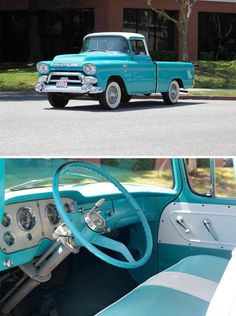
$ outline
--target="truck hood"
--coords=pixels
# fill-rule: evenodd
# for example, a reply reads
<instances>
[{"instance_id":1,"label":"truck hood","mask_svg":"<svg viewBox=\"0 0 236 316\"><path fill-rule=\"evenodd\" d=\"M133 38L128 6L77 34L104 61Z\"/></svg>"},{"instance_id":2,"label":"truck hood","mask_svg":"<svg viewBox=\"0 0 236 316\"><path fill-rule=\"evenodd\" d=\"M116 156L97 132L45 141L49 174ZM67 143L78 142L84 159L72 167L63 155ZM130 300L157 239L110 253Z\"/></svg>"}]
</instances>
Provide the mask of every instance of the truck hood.
<instances>
[{"instance_id":1,"label":"truck hood","mask_svg":"<svg viewBox=\"0 0 236 316\"><path fill-rule=\"evenodd\" d=\"M58 67L76 67L81 66L85 63L90 63L90 62L94 63L96 62L97 63L105 61L120 60L127 60L129 57L129 55L124 53L103 52L99 52L95 51L97 52L89 52L77 54L73 54L59 55L54 58L51 64L51 66Z\"/></svg>"},{"instance_id":2,"label":"truck hood","mask_svg":"<svg viewBox=\"0 0 236 316\"><path fill-rule=\"evenodd\" d=\"M5 180L5 172L4 163L4 159L1 158L0 161L0 221L1 223L4 211L4 203L5 199L4 195L5 191L5 184L4 186Z\"/></svg>"}]
</instances>

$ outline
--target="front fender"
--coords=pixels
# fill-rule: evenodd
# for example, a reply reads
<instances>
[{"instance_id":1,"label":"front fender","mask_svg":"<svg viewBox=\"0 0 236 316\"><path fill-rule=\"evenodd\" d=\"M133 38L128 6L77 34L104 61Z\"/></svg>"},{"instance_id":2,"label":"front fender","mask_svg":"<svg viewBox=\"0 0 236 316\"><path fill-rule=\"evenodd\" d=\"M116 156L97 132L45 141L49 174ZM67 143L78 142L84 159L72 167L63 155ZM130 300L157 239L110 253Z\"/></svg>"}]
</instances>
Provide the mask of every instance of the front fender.
<instances>
[{"instance_id":1,"label":"front fender","mask_svg":"<svg viewBox=\"0 0 236 316\"><path fill-rule=\"evenodd\" d=\"M95 65L97 66L97 71L96 76L98 80L98 84L104 91L106 88L107 84L109 80L109 78L116 76L116 77L120 77L123 81L126 87L126 82L131 79L129 74L126 71L128 63L123 61L121 64L121 62L111 63L108 62L104 64Z\"/></svg>"}]
</instances>

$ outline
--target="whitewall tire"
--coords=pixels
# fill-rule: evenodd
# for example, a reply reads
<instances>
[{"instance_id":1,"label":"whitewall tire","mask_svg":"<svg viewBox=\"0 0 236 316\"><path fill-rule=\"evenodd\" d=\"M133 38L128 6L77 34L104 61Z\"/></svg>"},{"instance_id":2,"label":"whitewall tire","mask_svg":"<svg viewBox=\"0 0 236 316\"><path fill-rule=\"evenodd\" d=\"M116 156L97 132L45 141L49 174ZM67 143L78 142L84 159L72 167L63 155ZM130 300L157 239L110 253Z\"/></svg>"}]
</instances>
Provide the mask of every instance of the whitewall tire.
<instances>
[{"instance_id":1,"label":"whitewall tire","mask_svg":"<svg viewBox=\"0 0 236 316\"><path fill-rule=\"evenodd\" d=\"M173 80L170 85L169 90L170 91L162 93L162 96L165 104L176 104L178 102L180 94L180 88L179 83L175 80Z\"/></svg>"},{"instance_id":2,"label":"whitewall tire","mask_svg":"<svg viewBox=\"0 0 236 316\"><path fill-rule=\"evenodd\" d=\"M118 82L114 81L109 81L105 91L101 94L98 95L98 99L100 104L104 107L111 110L114 110L118 108L121 102L122 96L122 91L120 86Z\"/></svg>"}]
</instances>

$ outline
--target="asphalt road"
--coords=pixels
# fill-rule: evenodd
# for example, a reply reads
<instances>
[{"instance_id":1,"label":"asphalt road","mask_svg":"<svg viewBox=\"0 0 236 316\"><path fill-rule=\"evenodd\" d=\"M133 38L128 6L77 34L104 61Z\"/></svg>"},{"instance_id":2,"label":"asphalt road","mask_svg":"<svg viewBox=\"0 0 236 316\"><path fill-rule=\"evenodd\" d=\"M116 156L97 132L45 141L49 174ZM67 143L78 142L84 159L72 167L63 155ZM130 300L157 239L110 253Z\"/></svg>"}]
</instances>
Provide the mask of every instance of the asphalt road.
<instances>
[{"instance_id":1,"label":"asphalt road","mask_svg":"<svg viewBox=\"0 0 236 316\"><path fill-rule=\"evenodd\" d=\"M165 106L161 100L134 100L115 111L106 111L100 108L96 101L72 101L63 109L53 109L44 97L35 95L1 95L0 97L0 156L58 156L62 157L119 156L218 156L229 156L236 155L236 106L235 101L195 100L182 100L175 106Z\"/></svg>"}]
</instances>

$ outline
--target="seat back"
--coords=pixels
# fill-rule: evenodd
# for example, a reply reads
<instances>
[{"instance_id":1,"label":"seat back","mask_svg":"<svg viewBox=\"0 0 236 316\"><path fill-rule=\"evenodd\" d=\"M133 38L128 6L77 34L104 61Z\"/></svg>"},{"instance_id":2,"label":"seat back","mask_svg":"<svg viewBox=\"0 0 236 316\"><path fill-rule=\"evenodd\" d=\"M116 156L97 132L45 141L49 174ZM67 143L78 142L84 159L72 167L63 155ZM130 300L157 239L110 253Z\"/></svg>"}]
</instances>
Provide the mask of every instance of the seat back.
<instances>
[{"instance_id":1,"label":"seat back","mask_svg":"<svg viewBox=\"0 0 236 316\"><path fill-rule=\"evenodd\" d=\"M206 316L236 316L236 247L232 252L232 257L229 262L224 273L216 290L211 301L207 311Z\"/></svg>"}]
</instances>

